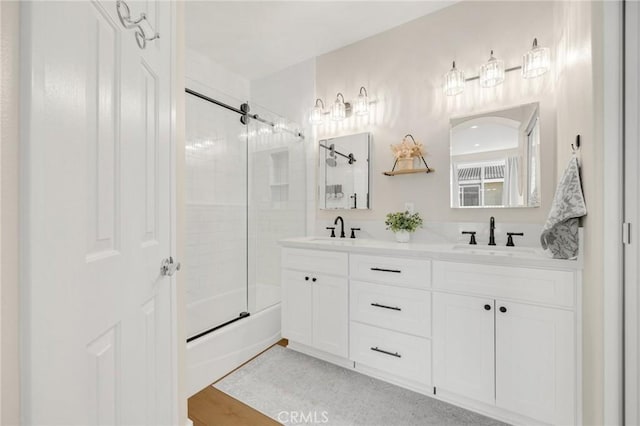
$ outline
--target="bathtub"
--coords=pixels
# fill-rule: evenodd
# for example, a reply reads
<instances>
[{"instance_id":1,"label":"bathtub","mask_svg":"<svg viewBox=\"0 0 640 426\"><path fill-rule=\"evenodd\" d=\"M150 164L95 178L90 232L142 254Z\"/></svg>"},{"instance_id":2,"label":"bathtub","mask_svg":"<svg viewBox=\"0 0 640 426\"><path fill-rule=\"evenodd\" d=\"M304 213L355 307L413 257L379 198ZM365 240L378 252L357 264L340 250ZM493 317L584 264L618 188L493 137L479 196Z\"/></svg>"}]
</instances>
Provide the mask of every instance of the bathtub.
<instances>
[{"instance_id":1,"label":"bathtub","mask_svg":"<svg viewBox=\"0 0 640 426\"><path fill-rule=\"evenodd\" d=\"M281 339L281 311L280 302L272 306L193 341L187 344L187 393L191 396L239 366Z\"/></svg>"}]
</instances>

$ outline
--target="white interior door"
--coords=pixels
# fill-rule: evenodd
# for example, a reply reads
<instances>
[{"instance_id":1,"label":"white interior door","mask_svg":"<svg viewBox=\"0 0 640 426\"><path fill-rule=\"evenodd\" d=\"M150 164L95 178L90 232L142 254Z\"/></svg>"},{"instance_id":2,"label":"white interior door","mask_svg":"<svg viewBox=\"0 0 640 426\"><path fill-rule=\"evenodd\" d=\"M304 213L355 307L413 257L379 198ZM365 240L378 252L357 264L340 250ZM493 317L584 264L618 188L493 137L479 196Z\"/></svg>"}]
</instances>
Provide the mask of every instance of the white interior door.
<instances>
[{"instance_id":1,"label":"white interior door","mask_svg":"<svg viewBox=\"0 0 640 426\"><path fill-rule=\"evenodd\" d=\"M94 425L99 424L156 425L176 423L175 363L173 345L172 279L160 275L160 261L170 255L172 230L171 213L171 127L170 68L172 31L170 3L158 1L130 2L132 19L146 10L148 23L162 35L142 50L137 46L133 29L124 29L117 15L115 1L84 1L80 2L26 2L22 4L23 100L22 204L23 232L23 384L23 416L26 424Z\"/></svg>"},{"instance_id":2,"label":"white interior door","mask_svg":"<svg viewBox=\"0 0 640 426\"><path fill-rule=\"evenodd\" d=\"M640 174L638 167L640 156L639 142L640 138L640 29L640 3L628 0L625 4L625 100L624 159L625 163L624 190L625 206L624 221L630 224L628 239L624 247L624 290L625 334L624 338L625 356L624 374L625 396L624 406L625 412L625 423L629 425L640 425L640 293L639 289L640 275L640 252L638 244L640 237L638 230L640 223Z\"/></svg>"}]
</instances>

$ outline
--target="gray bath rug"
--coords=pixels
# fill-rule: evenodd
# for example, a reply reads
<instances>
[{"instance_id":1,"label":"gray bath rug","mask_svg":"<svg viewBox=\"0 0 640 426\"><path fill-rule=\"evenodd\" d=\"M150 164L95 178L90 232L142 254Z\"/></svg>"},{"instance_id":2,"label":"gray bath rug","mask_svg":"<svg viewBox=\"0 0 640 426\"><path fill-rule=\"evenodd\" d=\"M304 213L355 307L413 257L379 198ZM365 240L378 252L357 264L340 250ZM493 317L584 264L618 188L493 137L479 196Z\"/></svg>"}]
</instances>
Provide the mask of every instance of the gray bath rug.
<instances>
[{"instance_id":1,"label":"gray bath rug","mask_svg":"<svg viewBox=\"0 0 640 426\"><path fill-rule=\"evenodd\" d=\"M333 426L404 426L505 425L500 422L446 403L317 359L279 346L275 346L214 385L218 389L285 425L322 424Z\"/></svg>"}]
</instances>

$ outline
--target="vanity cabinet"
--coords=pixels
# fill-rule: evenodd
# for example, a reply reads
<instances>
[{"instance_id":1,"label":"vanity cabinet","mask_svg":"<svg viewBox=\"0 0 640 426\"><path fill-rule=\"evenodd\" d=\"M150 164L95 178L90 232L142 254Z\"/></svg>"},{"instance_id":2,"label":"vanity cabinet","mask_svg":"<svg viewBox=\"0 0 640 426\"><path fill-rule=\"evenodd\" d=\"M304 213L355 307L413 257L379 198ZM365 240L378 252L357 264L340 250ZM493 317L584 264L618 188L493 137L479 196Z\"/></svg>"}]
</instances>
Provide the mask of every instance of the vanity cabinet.
<instances>
[{"instance_id":1,"label":"vanity cabinet","mask_svg":"<svg viewBox=\"0 0 640 426\"><path fill-rule=\"evenodd\" d=\"M540 421L553 424L575 424L576 357L576 340L575 313L573 306L575 284L572 275L568 276L562 271L556 271L508 267L492 267L444 262L434 262L434 288L444 291L434 291L434 362L434 384L439 392L445 392L482 402ZM465 284L460 280L461 272L470 266L479 267L477 272ZM523 276L527 276L524 286L520 280ZM475 295L479 292L485 292L483 296Z\"/></svg>"},{"instance_id":2,"label":"vanity cabinet","mask_svg":"<svg viewBox=\"0 0 640 426\"><path fill-rule=\"evenodd\" d=\"M412 259L352 254L350 260L350 357L355 363L356 370L371 368L376 373L392 377L394 381L422 391L427 390L431 384L431 261L423 259Z\"/></svg>"},{"instance_id":3,"label":"vanity cabinet","mask_svg":"<svg viewBox=\"0 0 640 426\"><path fill-rule=\"evenodd\" d=\"M282 260L283 269L282 280L282 336L292 341L344 358L348 357L348 284L347 275L348 269L347 254L309 250L284 249Z\"/></svg>"}]
</instances>

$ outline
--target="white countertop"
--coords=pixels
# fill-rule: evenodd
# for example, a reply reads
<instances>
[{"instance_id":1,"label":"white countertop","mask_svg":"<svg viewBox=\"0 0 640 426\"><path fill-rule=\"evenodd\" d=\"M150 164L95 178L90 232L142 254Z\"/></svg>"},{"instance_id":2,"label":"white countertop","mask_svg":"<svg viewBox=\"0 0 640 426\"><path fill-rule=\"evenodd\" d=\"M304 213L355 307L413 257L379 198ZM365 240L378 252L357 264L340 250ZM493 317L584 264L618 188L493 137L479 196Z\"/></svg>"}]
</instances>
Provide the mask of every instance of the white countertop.
<instances>
[{"instance_id":1,"label":"white countertop","mask_svg":"<svg viewBox=\"0 0 640 426\"><path fill-rule=\"evenodd\" d=\"M424 258L438 260L526 267L536 267L569 270L581 270L583 266L581 256L576 260L565 260L549 258L540 248L522 247L489 246L485 245L403 243L382 240L318 237L298 237L278 241L283 247L338 251L356 253L402 257Z\"/></svg>"}]
</instances>

